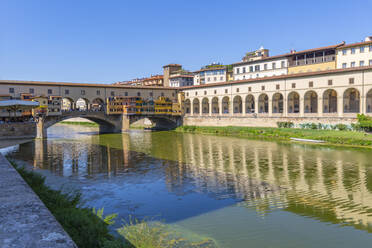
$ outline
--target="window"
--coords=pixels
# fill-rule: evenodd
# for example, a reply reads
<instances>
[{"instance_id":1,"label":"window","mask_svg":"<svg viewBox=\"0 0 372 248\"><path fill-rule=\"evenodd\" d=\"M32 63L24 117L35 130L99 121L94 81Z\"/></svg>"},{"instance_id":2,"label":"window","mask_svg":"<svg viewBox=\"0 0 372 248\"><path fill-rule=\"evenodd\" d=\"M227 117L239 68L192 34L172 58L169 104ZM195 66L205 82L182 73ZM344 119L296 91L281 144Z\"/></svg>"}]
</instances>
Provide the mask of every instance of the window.
<instances>
[{"instance_id":1,"label":"window","mask_svg":"<svg viewBox=\"0 0 372 248\"><path fill-rule=\"evenodd\" d=\"M265 90L265 86L261 86L261 90Z\"/></svg>"},{"instance_id":2,"label":"window","mask_svg":"<svg viewBox=\"0 0 372 248\"><path fill-rule=\"evenodd\" d=\"M239 92L239 88L237 88L236 90L237 94Z\"/></svg>"},{"instance_id":3,"label":"window","mask_svg":"<svg viewBox=\"0 0 372 248\"><path fill-rule=\"evenodd\" d=\"M52 89L48 89L48 94L52 94Z\"/></svg>"},{"instance_id":4,"label":"window","mask_svg":"<svg viewBox=\"0 0 372 248\"><path fill-rule=\"evenodd\" d=\"M280 85L278 83L276 86L277 91L278 90L280 89Z\"/></svg>"},{"instance_id":5,"label":"window","mask_svg":"<svg viewBox=\"0 0 372 248\"><path fill-rule=\"evenodd\" d=\"M272 69L276 69L276 63L274 61L272 64Z\"/></svg>"},{"instance_id":6,"label":"window","mask_svg":"<svg viewBox=\"0 0 372 248\"><path fill-rule=\"evenodd\" d=\"M186 96L189 96L189 93L187 91Z\"/></svg>"},{"instance_id":7,"label":"window","mask_svg":"<svg viewBox=\"0 0 372 248\"><path fill-rule=\"evenodd\" d=\"M253 72L253 66L250 66L249 69L250 72Z\"/></svg>"},{"instance_id":8,"label":"window","mask_svg":"<svg viewBox=\"0 0 372 248\"><path fill-rule=\"evenodd\" d=\"M242 70L243 72L241 73L246 73L246 67L243 67Z\"/></svg>"},{"instance_id":9,"label":"window","mask_svg":"<svg viewBox=\"0 0 372 248\"><path fill-rule=\"evenodd\" d=\"M128 92L124 92L124 96L128 96ZM151 91L151 93L152 93L152 92Z\"/></svg>"},{"instance_id":10,"label":"window","mask_svg":"<svg viewBox=\"0 0 372 248\"><path fill-rule=\"evenodd\" d=\"M207 91L204 91L204 95L207 95Z\"/></svg>"},{"instance_id":11,"label":"window","mask_svg":"<svg viewBox=\"0 0 372 248\"><path fill-rule=\"evenodd\" d=\"M251 92L251 87L248 87L248 91Z\"/></svg>"},{"instance_id":12,"label":"window","mask_svg":"<svg viewBox=\"0 0 372 248\"><path fill-rule=\"evenodd\" d=\"M223 76L222 77L221 75L220 80L223 81Z\"/></svg>"},{"instance_id":13,"label":"window","mask_svg":"<svg viewBox=\"0 0 372 248\"><path fill-rule=\"evenodd\" d=\"M292 83L292 88L296 88L296 84L294 83Z\"/></svg>"},{"instance_id":14,"label":"window","mask_svg":"<svg viewBox=\"0 0 372 248\"><path fill-rule=\"evenodd\" d=\"M342 63L342 68L347 68L347 63Z\"/></svg>"},{"instance_id":15,"label":"window","mask_svg":"<svg viewBox=\"0 0 372 248\"><path fill-rule=\"evenodd\" d=\"M256 65L255 67L255 71L260 71L260 65Z\"/></svg>"},{"instance_id":16,"label":"window","mask_svg":"<svg viewBox=\"0 0 372 248\"><path fill-rule=\"evenodd\" d=\"M264 64L264 70L267 70L267 64Z\"/></svg>"},{"instance_id":17,"label":"window","mask_svg":"<svg viewBox=\"0 0 372 248\"><path fill-rule=\"evenodd\" d=\"M69 94L69 90L67 89L65 89L65 95L68 95Z\"/></svg>"},{"instance_id":18,"label":"window","mask_svg":"<svg viewBox=\"0 0 372 248\"><path fill-rule=\"evenodd\" d=\"M351 48L351 54L355 54L356 50L355 48Z\"/></svg>"},{"instance_id":19,"label":"window","mask_svg":"<svg viewBox=\"0 0 372 248\"><path fill-rule=\"evenodd\" d=\"M208 83L210 80L209 76L207 79Z\"/></svg>"},{"instance_id":20,"label":"window","mask_svg":"<svg viewBox=\"0 0 372 248\"><path fill-rule=\"evenodd\" d=\"M115 96L115 92L113 91L111 91L111 96Z\"/></svg>"},{"instance_id":21,"label":"window","mask_svg":"<svg viewBox=\"0 0 372 248\"><path fill-rule=\"evenodd\" d=\"M161 91L161 96L164 97L164 93L162 92Z\"/></svg>"},{"instance_id":22,"label":"window","mask_svg":"<svg viewBox=\"0 0 372 248\"><path fill-rule=\"evenodd\" d=\"M238 67L236 70L236 74L239 74L240 73L240 69Z\"/></svg>"},{"instance_id":23,"label":"window","mask_svg":"<svg viewBox=\"0 0 372 248\"><path fill-rule=\"evenodd\" d=\"M214 77L214 81L217 81L217 77Z\"/></svg>"},{"instance_id":24,"label":"window","mask_svg":"<svg viewBox=\"0 0 372 248\"><path fill-rule=\"evenodd\" d=\"M349 78L349 84L354 84L354 78Z\"/></svg>"},{"instance_id":25,"label":"window","mask_svg":"<svg viewBox=\"0 0 372 248\"><path fill-rule=\"evenodd\" d=\"M228 89L225 89L225 93L227 94L228 93Z\"/></svg>"},{"instance_id":26,"label":"window","mask_svg":"<svg viewBox=\"0 0 372 248\"><path fill-rule=\"evenodd\" d=\"M85 95L85 90L81 90L81 95Z\"/></svg>"},{"instance_id":27,"label":"window","mask_svg":"<svg viewBox=\"0 0 372 248\"><path fill-rule=\"evenodd\" d=\"M309 83L309 87L313 87L313 81L310 81Z\"/></svg>"},{"instance_id":28,"label":"window","mask_svg":"<svg viewBox=\"0 0 372 248\"><path fill-rule=\"evenodd\" d=\"M14 88L9 88L9 93L14 93Z\"/></svg>"},{"instance_id":29,"label":"window","mask_svg":"<svg viewBox=\"0 0 372 248\"><path fill-rule=\"evenodd\" d=\"M355 62L351 62L351 67L355 67Z\"/></svg>"},{"instance_id":30,"label":"window","mask_svg":"<svg viewBox=\"0 0 372 248\"><path fill-rule=\"evenodd\" d=\"M372 66L372 60L369 60L369 65Z\"/></svg>"},{"instance_id":31,"label":"window","mask_svg":"<svg viewBox=\"0 0 372 248\"><path fill-rule=\"evenodd\" d=\"M364 61L360 61L359 64L359 66L364 66Z\"/></svg>"},{"instance_id":32,"label":"window","mask_svg":"<svg viewBox=\"0 0 372 248\"><path fill-rule=\"evenodd\" d=\"M281 61L281 68L284 68L285 66L285 61Z\"/></svg>"},{"instance_id":33,"label":"window","mask_svg":"<svg viewBox=\"0 0 372 248\"><path fill-rule=\"evenodd\" d=\"M153 92L149 92L149 96L152 97L153 96Z\"/></svg>"},{"instance_id":34,"label":"window","mask_svg":"<svg viewBox=\"0 0 372 248\"><path fill-rule=\"evenodd\" d=\"M174 91L172 94L172 97L176 96L175 95Z\"/></svg>"},{"instance_id":35,"label":"window","mask_svg":"<svg viewBox=\"0 0 372 248\"><path fill-rule=\"evenodd\" d=\"M343 49L342 51L342 55L346 55L347 53L347 49Z\"/></svg>"},{"instance_id":36,"label":"window","mask_svg":"<svg viewBox=\"0 0 372 248\"><path fill-rule=\"evenodd\" d=\"M96 95L100 95L100 90L97 90L96 93Z\"/></svg>"},{"instance_id":37,"label":"window","mask_svg":"<svg viewBox=\"0 0 372 248\"><path fill-rule=\"evenodd\" d=\"M214 90L214 94L217 94L217 90Z\"/></svg>"},{"instance_id":38,"label":"window","mask_svg":"<svg viewBox=\"0 0 372 248\"><path fill-rule=\"evenodd\" d=\"M372 52L372 45L369 45L369 52Z\"/></svg>"},{"instance_id":39,"label":"window","mask_svg":"<svg viewBox=\"0 0 372 248\"><path fill-rule=\"evenodd\" d=\"M329 86L333 85L333 81L332 80L328 80L328 84Z\"/></svg>"},{"instance_id":40,"label":"window","mask_svg":"<svg viewBox=\"0 0 372 248\"><path fill-rule=\"evenodd\" d=\"M34 93L34 89L32 88L30 88L29 91L30 94L33 94Z\"/></svg>"},{"instance_id":41,"label":"window","mask_svg":"<svg viewBox=\"0 0 372 248\"><path fill-rule=\"evenodd\" d=\"M138 97L141 96L141 92L137 92L137 95Z\"/></svg>"},{"instance_id":42,"label":"window","mask_svg":"<svg viewBox=\"0 0 372 248\"><path fill-rule=\"evenodd\" d=\"M363 46L361 47L360 48L360 53L364 53L365 49L365 47Z\"/></svg>"}]
</instances>

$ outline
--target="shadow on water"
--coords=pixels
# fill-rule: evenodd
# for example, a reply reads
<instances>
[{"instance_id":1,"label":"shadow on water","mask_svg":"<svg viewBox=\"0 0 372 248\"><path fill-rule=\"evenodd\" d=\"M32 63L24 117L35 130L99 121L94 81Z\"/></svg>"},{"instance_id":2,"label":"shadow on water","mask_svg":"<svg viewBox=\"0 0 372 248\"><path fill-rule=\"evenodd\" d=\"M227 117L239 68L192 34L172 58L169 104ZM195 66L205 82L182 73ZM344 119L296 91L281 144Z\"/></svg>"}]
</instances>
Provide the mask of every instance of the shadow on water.
<instances>
[{"instance_id":1,"label":"shadow on water","mask_svg":"<svg viewBox=\"0 0 372 248\"><path fill-rule=\"evenodd\" d=\"M354 242L353 238L359 237L356 246L364 244L370 238L354 231L361 230L366 234L372 232L372 168L371 164L372 154L364 149L350 149L298 144L283 144L272 142L205 135L183 134L172 132L135 132L127 134L113 134L97 135L90 128L73 132L67 127L54 129L48 140L38 140L17 146L10 154L14 158L25 161L47 177L47 183L56 188L61 187L81 190L88 206L105 207L105 213L118 212L121 217L130 215L160 219L167 223L174 223L191 230L217 238L226 247L242 247L246 239L257 245L268 244L267 236L271 236L272 242L278 237L288 237L283 247L297 247L293 244L299 244L303 247L312 247L312 243L307 238L306 233L311 232L319 236L319 246L325 246L336 239L344 242L338 247L346 247ZM284 222L294 226L286 229L278 228ZM290 235L294 231L298 235Z\"/></svg>"}]
</instances>

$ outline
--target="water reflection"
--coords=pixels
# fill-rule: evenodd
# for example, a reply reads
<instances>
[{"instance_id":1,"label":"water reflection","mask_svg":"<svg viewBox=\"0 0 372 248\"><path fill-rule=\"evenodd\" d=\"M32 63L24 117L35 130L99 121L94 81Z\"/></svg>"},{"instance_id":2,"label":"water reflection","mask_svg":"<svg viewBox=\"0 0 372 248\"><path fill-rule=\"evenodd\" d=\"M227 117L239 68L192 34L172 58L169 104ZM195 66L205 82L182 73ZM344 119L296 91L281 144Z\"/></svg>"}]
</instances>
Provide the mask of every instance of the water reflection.
<instances>
[{"instance_id":1,"label":"water reflection","mask_svg":"<svg viewBox=\"0 0 372 248\"><path fill-rule=\"evenodd\" d=\"M372 158L371 151L351 149L339 149L298 145L290 145L233 138L163 132L155 133L138 133L129 134L87 135L70 140L62 139L37 140L20 146L11 156L28 160L35 168L46 169L58 176L69 177L79 180L113 178L125 175L124 180L138 184L143 180L154 183L164 179L167 191L177 196L198 193L220 200L232 199L241 206L255 211L261 216L266 216L275 211L286 211L328 223L351 226L372 233L372 168L370 164ZM216 209L227 203L215 205ZM135 180L130 178L136 174ZM204 211L211 211L207 207Z\"/></svg>"}]
</instances>

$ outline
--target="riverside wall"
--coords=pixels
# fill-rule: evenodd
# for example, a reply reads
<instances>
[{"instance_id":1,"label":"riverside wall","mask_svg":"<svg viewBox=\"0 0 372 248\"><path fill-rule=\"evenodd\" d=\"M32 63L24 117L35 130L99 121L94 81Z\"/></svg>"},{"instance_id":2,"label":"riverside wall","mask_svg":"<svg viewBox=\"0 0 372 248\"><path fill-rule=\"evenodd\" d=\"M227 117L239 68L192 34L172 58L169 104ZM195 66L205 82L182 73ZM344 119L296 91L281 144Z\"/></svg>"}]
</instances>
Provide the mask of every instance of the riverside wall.
<instances>
[{"instance_id":1,"label":"riverside wall","mask_svg":"<svg viewBox=\"0 0 372 248\"><path fill-rule=\"evenodd\" d=\"M277 122L287 122L289 121L295 124L309 123L336 124L349 124L358 122L356 118L334 117L276 117L255 117L221 116L185 116L183 119L183 125L190 126L236 126L259 127L277 127Z\"/></svg>"},{"instance_id":2,"label":"riverside wall","mask_svg":"<svg viewBox=\"0 0 372 248\"><path fill-rule=\"evenodd\" d=\"M75 244L43 203L3 155L0 153L0 247L4 248L27 247L50 248L48 247L61 248L77 248Z\"/></svg>"},{"instance_id":3,"label":"riverside wall","mask_svg":"<svg viewBox=\"0 0 372 248\"><path fill-rule=\"evenodd\" d=\"M34 122L26 122L22 123L4 123L0 124L0 139L18 139L31 138L35 138L36 136L36 123Z\"/></svg>"}]
</instances>

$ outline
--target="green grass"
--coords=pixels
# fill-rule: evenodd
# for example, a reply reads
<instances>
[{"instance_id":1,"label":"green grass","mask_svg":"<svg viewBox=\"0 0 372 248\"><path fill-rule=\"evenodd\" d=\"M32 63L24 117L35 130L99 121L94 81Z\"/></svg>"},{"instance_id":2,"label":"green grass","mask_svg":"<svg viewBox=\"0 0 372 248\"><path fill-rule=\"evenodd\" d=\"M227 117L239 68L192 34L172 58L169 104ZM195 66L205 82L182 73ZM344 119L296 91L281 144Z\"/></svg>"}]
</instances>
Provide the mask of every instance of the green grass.
<instances>
[{"instance_id":1,"label":"green grass","mask_svg":"<svg viewBox=\"0 0 372 248\"><path fill-rule=\"evenodd\" d=\"M276 128L254 127L237 127L233 126L221 127L187 126L181 126L176 129L177 132L184 132L208 134L221 135L227 136L242 137L265 139L274 139L284 141L289 141L291 137L309 139L322 140L330 144L372 148L372 135L368 134L364 132L352 131L324 130L298 129L299 128Z\"/></svg>"},{"instance_id":2,"label":"green grass","mask_svg":"<svg viewBox=\"0 0 372 248\"><path fill-rule=\"evenodd\" d=\"M79 122L67 121L63 121L59 123L62 123L60 124L76 125L88 126L97 127L100 125L94 122Z\"/></svg>"},{"instance_id":3,"label":"green grass","mask_svg":"<svg viewBox=\"0 0 372 248\"><path fill-rule=\"evenodd\" d=\"M80 194L64 194L60 191L51 189L45 185L45 178L38 174L31 171L27 171L24 167L18 167L12 160L10 162L27 183L39 197L45 205L51 212L77 245L80 248L122 248L133 247L123 243L124 241L113 236L109 232L108 225L88 208L81 207Z\"/></svg>"}]
</instances>

